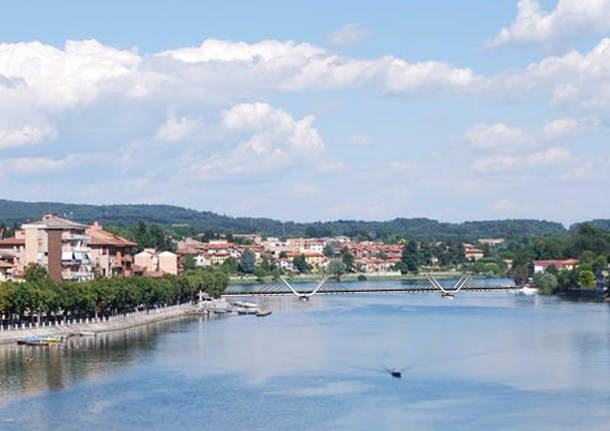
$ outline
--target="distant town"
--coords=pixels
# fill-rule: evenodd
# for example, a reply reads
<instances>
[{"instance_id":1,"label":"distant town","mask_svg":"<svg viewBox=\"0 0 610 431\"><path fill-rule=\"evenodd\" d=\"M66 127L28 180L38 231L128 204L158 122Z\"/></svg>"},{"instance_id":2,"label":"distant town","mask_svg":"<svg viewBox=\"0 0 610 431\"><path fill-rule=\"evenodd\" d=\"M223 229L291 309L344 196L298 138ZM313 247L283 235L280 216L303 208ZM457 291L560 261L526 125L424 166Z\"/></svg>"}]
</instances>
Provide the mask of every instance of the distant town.
<instances>
[{"instance_id":1,"label":"distant town","mask_svg":"<svg viewBox=\"0 0 610 431\"><path fill-rule=\"evenodd\" d=\"M491 277L512 277L519 284L534 282L547 292L577 287L592 289L606 288L608 274L608 251L610 244L608 232L595 226L584 225L569 239L483 238L473 241L398 238L394 237L375 240L364 240L343 235L330 237L274 237L261 234L202 233L177 237L165 231L162 226L141 222L130 230L113 226L105 229L100 223L84 224L53 214L47 214L40 220L22 224L11 231L5 228L0 243L0 281L22 281L28 265L36 264L45 269L53 282L88 281L100 278L133 277L161 278L205 268L221 269L235 281L277 281L280 275L303 276L307 274L327 273L339 278L397 278L427 272L454 274L458 271Z\"/></svg>"}]
</instances>

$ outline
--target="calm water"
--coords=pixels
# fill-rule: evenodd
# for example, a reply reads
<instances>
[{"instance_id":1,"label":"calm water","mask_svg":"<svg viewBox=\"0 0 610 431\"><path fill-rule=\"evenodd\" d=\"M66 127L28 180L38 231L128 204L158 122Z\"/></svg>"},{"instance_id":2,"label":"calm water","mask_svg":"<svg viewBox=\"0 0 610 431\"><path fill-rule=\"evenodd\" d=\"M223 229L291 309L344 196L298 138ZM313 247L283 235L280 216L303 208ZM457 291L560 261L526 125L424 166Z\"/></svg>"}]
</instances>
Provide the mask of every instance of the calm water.
<instances>
[{"instance_id":1,"label":"calm water","mask_svg":"<svg viewBox=\"0 0 610 431\"><path fill-rule=\"evenodd\" d=\"M430 430L610 430L610 307L606 304L568 303L552 298L519 298L507 293L462 293L451 301L434 294L317 296L308 304L289 297L267 299L274 312L268 317L238 316L208 321L198 319L175 321L86 340L74 340L59 348L38 349L16 346L0 346L0 430ZM386 366L404 367L404 379L393 379L383 371ZM399 281L367 283L371 286L389 286ZM24 354L36 357L34 363L24 363Z\"/></svg>"}]
</instances>

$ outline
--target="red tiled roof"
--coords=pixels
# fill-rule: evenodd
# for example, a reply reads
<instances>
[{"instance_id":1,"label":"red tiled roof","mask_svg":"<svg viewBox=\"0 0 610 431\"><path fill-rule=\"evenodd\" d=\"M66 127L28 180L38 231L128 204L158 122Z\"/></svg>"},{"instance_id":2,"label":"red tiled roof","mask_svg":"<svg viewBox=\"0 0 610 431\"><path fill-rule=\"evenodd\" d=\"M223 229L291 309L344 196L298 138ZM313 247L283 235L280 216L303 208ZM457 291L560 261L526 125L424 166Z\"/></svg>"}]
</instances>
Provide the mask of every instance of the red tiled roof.
<instances>
[{"instance_id":1,"label":"red tiled roof","mask_svg":"<svg viewBox=\"0 0 610 431\"><path fill-rule=\"evenodd\" d=\"M133 247L137 245L137 243L128 240L120 236L107 231L103 230L99 224L95 223L93 225L86 229L86 234L90 237L89 242L89 246L102 246L125 247Z\"/></svg>"},{"instance_id":2,"label":"red tiled roof","mask_svg":"<svg viewBox=\"0 0 610 431\"><path fill-rule=\"evenodd\" d=\"M25 245L25 239L9 238L5 238L7 239L0 239L0 246L5 245L13 245L11 246Z\"/></svg>"}]
</instances>

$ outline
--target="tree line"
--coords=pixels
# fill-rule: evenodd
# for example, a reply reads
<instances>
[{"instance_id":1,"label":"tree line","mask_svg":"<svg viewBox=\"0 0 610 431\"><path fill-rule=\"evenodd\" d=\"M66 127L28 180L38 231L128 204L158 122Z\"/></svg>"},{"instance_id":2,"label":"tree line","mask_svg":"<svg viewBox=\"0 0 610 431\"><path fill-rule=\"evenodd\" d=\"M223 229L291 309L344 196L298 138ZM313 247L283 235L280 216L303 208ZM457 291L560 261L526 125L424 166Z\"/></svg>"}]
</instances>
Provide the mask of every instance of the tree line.
<instances>
[{"instance_id":1,"label":"tree line","mask_svg":"<svg viewBox=\"0 0 610 431\"><path fill-rule=\"evenodd\" d=\"M31 264L26 268L24 282L7 282L0 284L0 313L4 315L4 319L13 322L54 320L62 317L79 318L105 316L183 303L196 299L200 289L213 297L219 297L224 291L228 283L228 277L225 272L212 268L188 271L178 276L169 275L162 278L130 277L101 278L90 281L78 282L64 282L56 283L51 280L44 268L36 264Z\"/></svg>"}]
</instances>

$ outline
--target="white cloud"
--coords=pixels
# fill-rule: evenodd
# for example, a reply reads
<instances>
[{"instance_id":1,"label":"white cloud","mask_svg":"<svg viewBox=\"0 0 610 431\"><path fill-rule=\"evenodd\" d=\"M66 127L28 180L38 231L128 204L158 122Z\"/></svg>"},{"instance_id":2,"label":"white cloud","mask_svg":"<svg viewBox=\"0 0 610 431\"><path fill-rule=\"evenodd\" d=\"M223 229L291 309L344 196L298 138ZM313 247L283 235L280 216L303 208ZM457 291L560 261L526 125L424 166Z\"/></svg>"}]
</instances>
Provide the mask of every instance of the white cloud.
<instances>
[{"instance_id":1,"label":"white cloud","mask_svg":"<svg viewBox=\"0 0 610 431\"><path fill-rule=\"evenodd\" d=\"M23 175L43 173L48 171L55 170L65 167L71 157L56 159L40 157L18 157L16 158L7 158L0 161L0 173L3 175Z\"/></svg>"},{"instance_id":2,"label":"white cloud","mask_svg":"<svg viewBox=\"0 0 610 431\"><path fill-rule=\"evenodd\" d=\"M328 42L333 45L338 46L343 46L352 45L360 42L370 36L373 32L368 28L356 23L350 23L352 24L347 24L332 33L328 37Z\"/></svg>"},{"instance_id":3,"label":"white cloud","mask_svg":"<svg viewBox=\"0 0 610 431\"><path fill-rule=\"evenodd\" d=\"M0 95L8 102L14 103L20 99L25 99L39 109L52 110L59 110L76 105L89 103L100 93L106 84L125 78L136 70L142 59L136 52L120 50L104 45L94 40L67 41L63 50L39 42L19 43L0 43L0 74L18 84L0 89Z\"/></svg>"},{"instance_id":4,"label":"white cloud","mask_svg":"<svg viewBox=\"0 0 610 431\"><path fill-rule=\"evenodd\" d=\"M470 128L465 134L465 139L475 148L481 150L490 150L502 152L511 152L521 150L526 147L532 148L540 146L549 141L559 139L575 133L596 127L599 127L599 122L595 117L585 118L574 118L566 117L551 121L539 127L530 127L526 129L501 123L491 124L479 123Z\"/></svg>"},{"instance_id":5,"label":"white cloud","mask_svg":"<svg viewBox=\"0 0 610 431\"><path fill-rule=\"evenodd\" d=\"M56 132L51 126L35 127L31 125L24 125L23 127L16 129L4 129L0 128L0 149L2 148L15 147L28 144L34 144L39 142L46 138L51 138L56 136Z\"/></svg>"},{"instance_id":6,"label":"white cloud","mask_svg":"<svg viewBox=\"0 0 610 431\"><path fill-rule=\"evenodd\" d=\"M158 128L156 135L156 139L167 142L175 142L183 139L195 131L198 125L198 121L194 119L183 116L184 117L177 118L173 112L169 112L166 121Z\"/></svg>"},{"instance_id":7,"label":"white cloud","mask_svg":"<svg viewBox=\"0 0 610 431\"><path fill-rule=\"evenodd\" d=\"M563 148L550 148L545 150L519 155L509 155L482 157L477 159L471 164L470 169L475 172L497 172L536 169L542 169L551 166L555 166L569 161L572 157L570 150Z\"/></svg>"},{"instance_id":8,"label":"white cloud","mask_svg":"<svg viewBox=\"0 0 610 431\"><path fill-rule=\"evenodd\" d=\"M296 121L291 115L268 104L259 102L238 104L223 112L222 117L222 126L228 135L225 139L230 140L233 135L241 138L235 146L226 151L217 150L214 155L189 161L191 171L201 178L221 177L261 173L279 170L290 166L297 162L305 164L320 157L324 151L325 146L322 138L313 126L314 117L310 115Z\"/></svg>"},{"instance_id":9,"label":"white cloud","mask_svg":"<svg viewBox=\"0 0 610 431\"><path fill-rule=\"evenodd\" d=\"M543 133L550 138L554 138L559 137L576 132L580 128L583 126L583 123L577 119L573 118L564 118L552 121L546 124L543 129Z\"/></svg>"},{"instance_id":10,"label":"white cloud","mask_svg":"<svg viewBox=\"0 0 610 431\"><path fill-rule=\"evenodd\" d=\"M531 139L525 132L518 128L509 126L503 123L487 124L480 123L475 125L467 131L465 137L474 147L485 149L512 149L528 143Z\"/></svg>"},{"instance_id":11,"label":"white cloud","mask_svg":"<svg viewBox=\"0 0 610 431\"><path fill-rule=\"evenodd\" d=\"M588 34L599 32L605 32L610 30L610 0L559 0L554 9L548 12L543 11L539 2L535 0L519 0L517 17L511 25L503 28L491 42L491 46L500 46L510 44L529 44L553 42L573 35Z\"/></svg>"}]
</instances>

